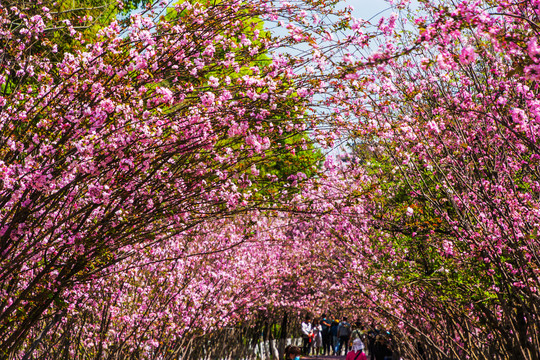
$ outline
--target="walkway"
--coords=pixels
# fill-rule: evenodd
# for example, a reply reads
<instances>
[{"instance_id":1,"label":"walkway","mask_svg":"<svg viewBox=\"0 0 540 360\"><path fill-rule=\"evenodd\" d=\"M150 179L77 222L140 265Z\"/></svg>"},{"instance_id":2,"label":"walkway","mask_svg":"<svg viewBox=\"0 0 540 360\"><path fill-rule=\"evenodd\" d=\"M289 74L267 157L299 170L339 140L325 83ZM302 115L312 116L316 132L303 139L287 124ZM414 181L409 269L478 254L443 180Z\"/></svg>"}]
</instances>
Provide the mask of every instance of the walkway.
<instances>
[{"instance_id":1,"label":"walkway","mask_svg":"<svg viewBox=\"0 0 540 360\"><path fill-rule=\"evenodd\" d=\"M326 356L320 355L316 356L312 355L313 356L302 356L301 360L302 359L310 359L329 360L344 360L345 358L345 356L332 356L330 355Z\"/></svg>"}]
</instances>

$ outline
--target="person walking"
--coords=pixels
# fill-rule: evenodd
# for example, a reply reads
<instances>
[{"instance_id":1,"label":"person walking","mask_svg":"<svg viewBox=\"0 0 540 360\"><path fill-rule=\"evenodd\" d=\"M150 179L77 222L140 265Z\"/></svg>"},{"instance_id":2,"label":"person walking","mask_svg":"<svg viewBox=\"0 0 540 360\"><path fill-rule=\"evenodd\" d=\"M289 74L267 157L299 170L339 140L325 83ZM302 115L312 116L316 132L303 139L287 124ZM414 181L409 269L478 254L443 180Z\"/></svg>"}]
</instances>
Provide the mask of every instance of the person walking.
<instances>
[{"instance_id":1,"label":"person walking","mask_svg":"<svg viewBox=\"0 0 540 360\"><path fill-rule=\"evenodd\" d=\"M302 349L304 355L309 355L310 348L310 344L312 333L311 317L308 315L306 315L305 320L302 322L301 327L301 332L303 344Z\"/></svg>"},{"instance_id":2,"label":"person walking","mask_svg":"<svg viewBox=\"0 0 540 360\"><path fill-rule=\"evenodd\" d=\"M316 318L313 322L312 327L312 354L316 356L320 355L322 352L322 326L320 323L320 319Z\"/></svg>"},{"instance_id":3,"label":"person walking","mask_svg":"<svg viewBox=\"0 0 540 360\"><path fill-rule=\"evenodd\" d=\"M350 352L348 352L345 360L367 360L367 355L363 352L364 348L364 344L361 339L358 338L352 341L352 348Z\"/></svg>"},{"instance_id":4,"label":"person walking","mask_svg":"<svg viewBox=\"0 0 540 360\"><path fill-rule=\"evenodd\" d=\"M368 332L367 333L367 342L370 359L371 360L375 360L375 350L374 352L376 337L380 334L380 330L378 325L373 325L372 323L372 325Z\"/></svg>"},{"instance_id":5,"label":"person walking","mask_svg":"<svg viewBox=\"0 0 540 360\"><path fill-rule=\"evenodd\" d=\"M339 322L334 318L331 323L330 334L332 341L332 348L333 354L331 355L336 355L337 351L338 343L338 337L337 332L339 324Z\"/></svg>"},{"instance_id":6,"label":"person walking","mask_svg":"<svg viewBox=\"0 0 540 360\"><path fill-rule=\"evenodd\" d=\"M300 360L301 350L299 347L290 345L286 347L285 352L285 360Z\"/></svg>"},{"instance_id":7,"label":"person walking","mask_svg":"<svg viewBox=\"0 0 540 360\"><path fill-rule=\"evenodd\" d=\"M380 334L376 336L376 338L374 346L374 350L375 360L391 360L392 358L392 352L389 347L388 339L385 335L381 334Z\"/></svg>"},{"instance_id":8,"label":"person walking","mask_svg":"<svg viewBox=\"0 0 540 360\"><path fill-rule=\"evenodd\" d=\"M341 356L342 347L345 351L345 354L347 354L349 349L349 341L351 333L351 326L349 322L348 324L347 317L343 317L343 320L339 323L337 331L337 335L339 339L339 343L338 348L336 352L338 356Z\"/></svg>"},{"instance_id":9,"label":"person walking","mask_svg":"<svg viewBox=\"0 0 540 360\"><path fill-rule=\"evenodd\" d=\"M322 328L322 339L323 355L331 355L333 351L330 350L332 346L332 337L330 332L331 324L331 320L326 317L326 314L323 314L321 319L320 324Z\"/></svg>"},{"instance_id":10,"label":"person walking","mask_svg":"<svg viewBox=\"0 0 540 360\"><path fill-rule=\"evenodd\" d=\"M361 322L357 321L356 321L354 326L350 337L350 341L352 342L356 339L358 339L362 340L363 343L364 341L364 333L363 331Z\"/></svg>"}]
</instances>

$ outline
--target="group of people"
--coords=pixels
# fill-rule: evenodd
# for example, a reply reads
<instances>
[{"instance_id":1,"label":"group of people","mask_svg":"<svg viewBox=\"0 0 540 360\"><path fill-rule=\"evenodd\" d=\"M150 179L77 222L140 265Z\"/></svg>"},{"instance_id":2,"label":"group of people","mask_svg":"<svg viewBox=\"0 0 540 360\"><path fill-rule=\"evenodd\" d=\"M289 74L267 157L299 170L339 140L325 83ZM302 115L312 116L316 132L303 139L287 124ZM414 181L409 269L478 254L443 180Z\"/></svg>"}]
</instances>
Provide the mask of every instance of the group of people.
<instances>
[{"instance_id":1,"label":"group of people","mask_svg":"<svg viewBox=\"0 0 540 360\"><path fill-rule=\"evenodd\" d=\"M366 346L369 353L370 360L392 360L392 353L390 343L391 338L389 333L382 331L377 325L370 329L364 326L359 322L355 322L354 326L349 323L347 317L343 317L341 321L323 314L320 318L316 318L312 319L311 316L307 315L301 325L302 345L301 353L305 355L327 355L340 356L343 354L347 355L346 360L363 360L358 351L363 352ZM351 353L359 357L349 359Z\"/></svg>"},{"instance_id":2,"label":"group of people","mask_svg":"<svg viewBox=\"0 0 540 360\"><path fill-rule=\"evenodd\" d=\"M352 343L351 350L348 352L345 360L367 360L367 356L364 352L364 345L361 339L355 339ZM285 360L300 360L301 358L302 351L299 347L290 345L286 347L285 352Z\"/></svg>"},{"instance_id":3,"label":"group of people","mask_svg":"<svg viewBox=\"0 0 540 360\"><path fill-rule=\"evenodd\" d=\"M308 314L301 325L301 332L303 341L302 348L304 355L332 355L341 354L343 348L347 353L349 346L349 342L352 332L352 327L345 316L341 321L330 318L324 314L319 318L312 319Z\"/></svg>"}]
</instances>

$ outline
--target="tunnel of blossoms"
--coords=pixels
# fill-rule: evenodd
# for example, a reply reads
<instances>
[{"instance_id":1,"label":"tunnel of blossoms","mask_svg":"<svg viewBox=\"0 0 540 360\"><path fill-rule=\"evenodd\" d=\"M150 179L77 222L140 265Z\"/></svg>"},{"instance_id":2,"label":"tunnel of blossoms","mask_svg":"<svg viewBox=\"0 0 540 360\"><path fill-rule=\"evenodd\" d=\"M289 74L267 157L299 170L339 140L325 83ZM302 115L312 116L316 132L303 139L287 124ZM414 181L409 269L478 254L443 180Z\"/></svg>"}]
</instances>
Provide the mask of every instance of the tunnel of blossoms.
<instances>
[{"instance_id":1,"label":"tunnel of blossoms","mask_svg":"<svg viewBox=\"0 0 540 360\"><path fill-rule=\"evenodd\" d=\"M432 359L540 359L540 245L538 230L540 222L540 0L471 1L425 0L418 2L391 0L383 16L375 20L354 18L350 7L335 0L117 0L4 0L0 6L0 359L255 359L250 347L261 340L294 338L299 319L307 313L332 312L391 330L395 350L404 359Z\"/></svg>"}]
</instances>

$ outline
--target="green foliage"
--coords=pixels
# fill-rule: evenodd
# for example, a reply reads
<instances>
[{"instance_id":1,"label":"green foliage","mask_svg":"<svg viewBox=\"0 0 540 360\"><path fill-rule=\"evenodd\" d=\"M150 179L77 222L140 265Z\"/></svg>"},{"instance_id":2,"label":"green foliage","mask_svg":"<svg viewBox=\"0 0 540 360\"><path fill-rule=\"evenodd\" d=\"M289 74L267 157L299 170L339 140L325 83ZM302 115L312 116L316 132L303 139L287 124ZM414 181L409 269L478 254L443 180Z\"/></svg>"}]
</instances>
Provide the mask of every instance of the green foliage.
<instances>
[{"instance_id":1,"label":"green foliage","mask_svg":"<svg viewBox=\"0 0 540 360\"><path fill-rule=\"evenodd\" d=\"M324 156L321 150L314 147L305 133L300 133L292 136L284 141L279 141L274 147L274 153L278 153L277 149L289 149L291 151L279 152L279 156L272 157L270 161L266 161L261 168L261 174L262 178L273 178L278 181L268 183L265 195L273 195L279 193L281 187L285 184L289 184L293 181L288 177L301 173L305 174L307 178L311 178L317 175L320 168L320 163L324 160ZM293 192L298 191L293 189Z\"/></svg>"},{"instance_id":2,"label":"green foliage","mask_svg":"<svg viewBox=\"0 0 540 360\"><path fill-rule=\"evenodd\" d=\"M255 158L247 154L245 162L240 162L235 166L243 171L248 171L248 164L256 163L259 174L251 178L260 184L265 183L264 189L254 196L261 202L267 201L282 193L283 185L289 185L294 181L288 178L300 172L305 174L308 179L317 174L324 157L323 153L314 147L306 132L292 128L285 138L281 135L276 135L276 139L270 139L271 147L264 157ZM272 61L263 43L272 35L264 29L264 22L245 9L245 17L241 18L242 24L242 31L235 34L227 33L227 39L235 41L238 49L231 51L237 59L244 58L252 59L237 70L226 69L222 66L207 66L197 72L197 78L193 77L193 82L201 87L211 76L219 78L229 77L232 82L246 75L264 77L266 68ZM305 112L303 105L292 99L288 101L284 100L280 109L272 111L269 120L288 121L294 124L304 123L303 116L298 116ZM245 53L245 47L241 46L243 35L253 40L255 31L259 34L258 41L254 41L250 47L259 48L255 56ZM183 10L180 14L175 8L169 7L164 17L168 22L176 19L180 22L184 18L189 16L188 10ZM220 9L215 0L195 0L190 2ZM217 29L215 35L222 35L230 29L223 29L219 23L213 24L207 22L206 26ZM236 147L234 139L221 141L220 146L225 147L229 146ZM226 54L223 49L217 49L216 54L218 58L225 59L232 54ZM259 126L267 131L271 125L269 121L260 121ZM285 87L278 91L285 94L289 88ZM265 108L264 101L259 99L261 108ZM289 193L294 193L300 190L292 188ZM220 164L216 163L212 166L219 168ZM249 191L250 187L240 186ZM294 86L291 81L287 86Z\"/></svg>"}]
</instances>

